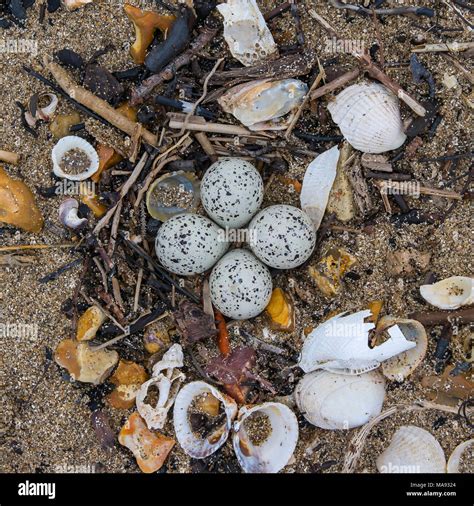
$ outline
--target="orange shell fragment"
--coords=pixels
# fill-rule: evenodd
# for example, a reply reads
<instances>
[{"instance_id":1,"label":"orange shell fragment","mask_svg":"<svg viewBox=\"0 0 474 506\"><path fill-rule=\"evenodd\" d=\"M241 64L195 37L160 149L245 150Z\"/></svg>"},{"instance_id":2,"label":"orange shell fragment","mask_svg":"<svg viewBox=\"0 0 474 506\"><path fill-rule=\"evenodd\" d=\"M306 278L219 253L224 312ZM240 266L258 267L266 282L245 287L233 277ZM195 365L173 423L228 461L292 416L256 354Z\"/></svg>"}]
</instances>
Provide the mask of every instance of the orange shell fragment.
<instances>
[{"instance_id":1,"label":"orange shell fragment","mask_svg":"<svg viewBox=\"0 0 474 506\"><path fill-rule=\"evenodd\" d=\"M91 180L98 184L100 180L102 172L107 170L120 162L123 158L120 154L115 151L112 147L102 144L98 144L96 149L99 157L99 167L97 171L91 176Z\"/></svg>"},{"instance_id":2,"label":"orange shell fragment","mask_svg":"<svg viewBox=\"0 0 474 506\"><path fill-rule=\"evenodd\" d=\"M146 51L153 40L155 31L158 29L164 34L171 28L176 18L170 15L161 15L152 11L144 11L129 4L125 4L124 9L127 16L134 24L136 39L130 50L130 53L135 63L139 64L143 64L145 60Z\"/></svg>"},{"instance_id":3,"label":"orange shell fragment","mask_svg":"<svg viewBox=\"0 0 474 506\"><path fill-rule=\"evenodd\" d=\"M0 222L6 223L22 229L28 232L36 233L42 229L44 222L42 215L36 204L34 195L25 183L11 178L4 169L0 166Z\"/></svg>"},{"instance_id":4,"label":"orange shell fragment","mask_svg":"<svg viewBox=\"0 0 474 506\"><path fill-rule=\"evenodd\" d=\"M124 446L131 450L135 457L138 465L143 473L151 473L155 472L161 468L171 450L175 444L175 440L159 433L150 431L143 420L137 412L132 413L127 421L120 431L118 441Z\"/></svg>"},{"instance_id":5,"label":"orange shell fragment","mask_svg":"<svg viewBox=\"0 0 474 506\"><path fill-rule=\"evenodd\" d=\"M86 183L82 182L80 186L80 201L90 208L96 218L102 217L107 211L107 207L99 201L99 199L95 193L89 190Z\"/></svg>"},{"instance_id":6,"label":"orange shell fragment","mask_svg":"<svg viewBox=\"0 0 474 506\"><path fill-rule=\"evenodd\" d=\"M113 407L119 409L128 409L133 407L137 393L140 387L148 378L148 376L144 368L140 365L134 362L125 360L120 360L119 364L113 375L108 380L117 386L106 398L109 404Z\"/></svg>"},{"instance_id":7,"label":"orange shell fragment","mask_svg":"<svg viewBox=\"0 0 474 506\"><path fill-rule=\"evenodd\" d=\"M78 320L76 337L78 341L86 341L94 338L98 330L104 322L106 318L102 310L97 306L91 306L84 312Z\"/></svg>"},{"instance_id":8,"label":"orange shell fragment","mask_svg":"<svg viewBox=\"0 0 474 506\"><path fill-rule=\"evenodd\" d=\"M266 308L267 313L271 319L272 327L277 330L281 330L290 331L294 329L295 322L293 305L291 301L281 288L277 288L273 290L271 298Z\"/></svg>"}]
</instances>

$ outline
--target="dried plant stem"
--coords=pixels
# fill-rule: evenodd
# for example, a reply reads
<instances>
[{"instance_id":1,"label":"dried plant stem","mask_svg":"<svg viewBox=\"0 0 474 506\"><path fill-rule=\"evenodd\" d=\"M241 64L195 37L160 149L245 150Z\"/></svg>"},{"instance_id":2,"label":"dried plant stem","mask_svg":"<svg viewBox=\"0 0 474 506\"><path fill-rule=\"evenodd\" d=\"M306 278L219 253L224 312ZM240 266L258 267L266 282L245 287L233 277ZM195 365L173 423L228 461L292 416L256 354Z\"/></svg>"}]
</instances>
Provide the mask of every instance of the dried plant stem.
<instances>
[{"instance_id":1,"label":"dried plant stem","mask_svg":"<svg viewBox=\"0 0 474 506\"><path fill-rule=\"evenodd\" d=\"M194 116L188 120L188 124L186 125L186 129L192 131L215 133L219 133L229 135L243 136L252 134L252 132L243 127L235 125L216 123L201 121L204 118L198 116ZM168 126L172 129L182 129L184 125L184 117L181 121L182 114L169 113L170 121Z\"/></svg>"},{"instance_id":2,"label":"dried plant stem","mask_svg":"<svg viewBox=\"0 0 474 506\"><path fill-rule=\"evenodd\" d=\"M337 89L354 80L359 76L360 72L359 68L355 68L340 76L323 86L313 91L310 95L311 100L314 100L331 92Z\"/></svg>"},{"instance_id":3,"label":"dried plant stem","mask_svg":"<svg viewBox=\"0 0 474 506\"><path fill-rule=\"evenodd\" d=\"M7 246L0 247L0 252L12 251L23 250L49 249L58 249L75 247L78 245L74 243L69 243L65 244L55 244L51 245L45 244L21 245L17 245Z\"/></svg>"},{"instance_id":4,"label":"dried plant stem","mask_svg":"<svg viewBox=\"0 0 474 506\"><path fill-rule=\"evenodd\" d=\"M214 147L207 136L204 132L198 132L194 134L194 136L201 146L206 154L207 154L213 163L217 160L217 154L214 148Z\"/></svg>"},{"instance_id":5,"label":"dried plant stem","mask_svg":"<svg viewBox=\"0 0 474 506\"><path fill-rule=\"evenodd\" d=\"M9 164L16 165L18 164L20 157L19 155L13 152L6 151L2 150L0 150L0 161L2 161Z\"/></svg>"},{"instance_id":6,"label":"dried plant stem","mask_svg":"<svg viewBox=\"0 0 474 506\"><path fill-rule=\"evenodd\" d=\"M470 308L466 309L449 311L443 311L415 312L410 314L407 318L414 319L427 326L434 325L440 325L446 323L468 324L474 322L474 308Z\"/></svg>"},{"instance_id":7,"label":"dried plant stem","mask_svg":"<svg viewBox=\"0 0 474 506\"><path fill-rule=\"evenodd\" d=\"M308 11L309 15L319 23L330 35L334 37L338 37L338 35L334 28L321 16L313 9L309 9Z\"/></svg>"},{"instance_id":8,"label":"dried plant stem","mask_svg":"<svg viewBox=\"0 0 474 506\"><path fill-rule=\"evenodd\" d=\"M141 125L128 119L124 115L117 111L105 101L99 98L81 86L75 83L68 71L63 68L59 65L45 58L44 63L62 89L72 98L79 103L96 113L114 126L127 134L132 138ZM141 134L144 140L149 144L153 146L157 146L157 136L143 127Z\"/></svg>"},{"instance_id":9,"label":"dried plant stem","mask_svg":"<svg viewBox=\"0 0 474 506\"><path fill-rule=\"evenodd\" d=\"M461 52L469 49L474 47L474 42L458 42L453 42L444 43L428 44L423 44L412 48L412 52L418 53L431 52Z\"/></svg>"}]
</instances>

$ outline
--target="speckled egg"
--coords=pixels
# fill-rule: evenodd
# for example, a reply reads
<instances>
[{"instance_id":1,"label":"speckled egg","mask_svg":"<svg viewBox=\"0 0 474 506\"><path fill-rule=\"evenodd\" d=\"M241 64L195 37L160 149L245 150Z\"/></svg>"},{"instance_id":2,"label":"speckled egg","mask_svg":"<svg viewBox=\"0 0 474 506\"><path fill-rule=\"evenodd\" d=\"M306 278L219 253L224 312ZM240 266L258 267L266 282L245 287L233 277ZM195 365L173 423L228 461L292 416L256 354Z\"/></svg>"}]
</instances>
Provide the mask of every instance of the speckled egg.
<instances>
[{"instance_id":1,"label":"speckled egg","mask_svg":"<svg viewBox=\"0 0 474 506\"><path fill-rule=\"evenodd\" d=\"M225 232L208 218L191 213L174 216L162 224L158 231L155 243L155 247L158 259L164 267L175 274L184 275L200 274L211 268L227 250L229 244L225 239Z\"/></svg>"},{"instance_id":2,"label":"speckled egg","mask_svg":"<svg viewBox=\"0 0 474 506\"><path fill-rule=\"evenodd\" d=\"M280 269L289 269L297 267L305 262L311 255L315 246L316 234L310 218L301 210L293 206L285 205L275 205L262 210L254 217L249 226L249 244L253 253L262 261L269 266Z\"/></svg>"},{"instance_id":3,"label":"speckled egg","mask_svg":"<svg viewBox=\"0 0 474 506\"><path fill-rule=\"evenodd\" d=\"M211 165L203 177L201 184L201 198L203 206L210 217L222 227L237 228L243 227L252 218L259 208L263 199L263 182L261 176L253 165L247 161L239 158L223 158Z\"/></svg>"},{"instance_id":4,"label":"speckled egg","mask_svg":"<svg viewBox=\"0 0 474 506\"><path fill-rule=\"evenodd\" d=\"M212 302L221 313L228 317L239 320L255 317L263 311L271 298L272 288L272 280L269 270L247 250L235 249L226 254L216 265L210 274L210 291Z\"/></svg>"}]
</instances>

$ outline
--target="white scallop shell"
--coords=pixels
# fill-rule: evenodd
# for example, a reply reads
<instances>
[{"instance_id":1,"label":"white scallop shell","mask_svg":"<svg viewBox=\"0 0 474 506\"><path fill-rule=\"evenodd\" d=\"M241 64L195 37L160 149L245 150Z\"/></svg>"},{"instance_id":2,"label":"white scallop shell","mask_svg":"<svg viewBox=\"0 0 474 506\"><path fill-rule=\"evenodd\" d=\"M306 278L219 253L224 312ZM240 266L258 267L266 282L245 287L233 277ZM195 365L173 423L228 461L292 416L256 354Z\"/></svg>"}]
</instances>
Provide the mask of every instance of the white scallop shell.
<instances>
[{"instance_id":1,"label":"white scallop shell","mask_svg":"<svg viewBox=\"0 0 474 506\"><path fill-rule=\"evenodd\" d=\"M370 309L347 315L341 313L323 323L310 333L304 342L298 365L306 372L322 369L339 373L352 374L358 374L372 370L378 367L381 362L416 346L415 342L407 340L397 325L390 327L387 331L391 338L373 348L369 348L369 331L374 328L374 323L365 323L364 319L372 315Z\"/></svg>"},{"instance_id":2,"label":"white scallop shell","mask_svg":"<svg viewBox=\"0 0 474 506\"><path fill-rule=\"evenodd\" d=\"M250 248L255 255L268 266L280 269L290 269L298 267L310 257L315 247L316 239L316 233L312 221L306 213L298 208L293 206L280 204L267 207L258 213L252 220L248 227Z\"/></svg>"},{"instance_id":3,"label":"white scallop shell","mask_svg":"<svg viewBox=\"0 0 474 506\"><path fill-rule=\"evenodd\" d=\"M155 249L158 258L165 268L174 273L186 276L203 273L212 267L226 251L229 245L227 241L223 230L206 217L191 213L187 213L172 217L162 224L158 231L155 243Z\"/></svg>"},{"instance_id":4,"label":"white scallop shell","mask_svg":"<svg viewBox=\"0 0 474 506\"><path fill-rule=\"evenodd\" d=\"M298 107L302 102L308 91L307 85L301 81L294 79L288 79L273 81L269 79L264 79L238 85L230 89L217 100L225 112L233 114L242 124L253 130L277 130L286 126L277 120Z\"/></svg>"},{"instance_id":5,"label":"white scallop shell","mask_svg":"<svg viewBox=\"0 0 474 506\"><path fill-rule=\"evenodd\" d=\"M376 460L377 469L382 473L446 473L446 459L442 448L439 443L431 433L419 427L410 425L400 427L395 433L389 446Z\"/></svg>"},{"instance_id":6,"label":"white scallop shell","mask_svg":"<svg viewBox=\"0 0 474 506\"><path fill-rule=\"evenodd\" d=\"M221 392L213 386L202 381L196 381L186 384L179 392L175 401L173 413L175 433L179 443L185 452L193 458L200 459L207 457L216 451L224 444L227 439L232 426L232 423L237 413L237 405L233 399ZM195 398L205 393L210 393L223 404L226 416L226 422L222 429L221 433L217 432L211 435L214 439L211 441L207 438L201 438L193 432L188 416L188 410Z\"/></svg>"},{"instance_id":7,"label":"white scallop shell","mask_svg":"<svg viewBox=\"0 0 474 506\"><path fill-rule=\"evenodd\" d=\"M162 360L156 363L153 368L153 377L149 380L142 384L136 396L136 405L138 411L147 424L149 429L159 429L163 428L166 422L168 412L174 402L180 387L186 376L177 369L183 366L183 354L182 347L178 344L174 344L170 348L163 356ZM145 403L149 388L155 384L159 392L159 396L155 406Z\"/></svg>"},{"instance_id":8,"label":"white scallop shell","mask_svg":"<svg viewBox=\"0 0 474 506\"><path fill-rule=\"evenodd\" d=\"M65 136L59 140L52 150L53 171L56 176L59 177L74 181L82 181L92 176L99 168L99 157L95 149L90 143L78 136ZM86 153L90 160L90 165L88 169L79 174L73 175L65 173L60 167L60 163L63 157L68 151L74 149L80 149Z\"/></svg>"},{"instance_id":9,"label":"white scallop shell","mask_svg":"<svg viewBox=\"0 0 474 506\"><path fill-rule=\"evenodd\" d=\"M428 338L424 326L419 322L415 320L405 319L400 319L390 316L384 316L378 323L377 328L386 328L392 325L397 325L406 339L416 343L416 346L387 360L382 363L382 372L385 377L390 380L401 381L407 378L419 365L423 360L426 355L428 344Z\"/></svg>"},{"instance_id":10,"label":"white scallop shell","mask_svg":"<svg viewBox=\"0 0 474 506\"><path fill-rule=\"evenodd\" d=\"M398 98L382 84L364 82L366 83L355 84L346 88L336 96L335 100L328 104L328 108L334 121L339 127L346 140L356 149L366 153L381 153L395 149L401 146L406 139L400 114Z\"/></svg>"},{"instance_id":11,"label":"white scallop shell","mask_svg":"<svg viewBox=\"0 0 474 506\"><path fill-rule=\"evenodd\" d=\"M465 305L470 305L474 303L474 278L463 276L453 276L433 284L420 286L420 293L425 300L430 304L441 309L456 309Z\"/></svg>"},{"instance_id":12,"label":"white scallop shell","mask_svg":"<svg viewBox=\"0 0 474 506\"><path fill-rule=\"evenodd\" d=\"M325 212L331 190L336 177L339 157L339 150L337 146L334 147L322 153L308 165L304 177L300 197L300 202L302 210L310 217L316 230L319 228Z\"/></svg>"},{"instance_id":13,"label":"white scallop shell","mask_svg":"<svg viewBox=\"0 0 474 506\"><path fill-rule=\"evenodd\" d=\"M272 292L272 280L269 270L247 250L235 249L226 254L215 266L211 273L209 281L211 299L216 308L224 315L234 319L241 320L255 317L263 311L270 300Z\"/></svg>"},{"instance_id":14,"label":"white scallop shell","mask_svg":"<svg viewBox=\"0 0 474 506\"><path fill-rule=\"evenodd\" d=\"M262 203L264 191L262 178L254 166L249 162L240 158L222 158L210 166L203 178L201 184L201 197L202 203L208 215L222 227L239 228L247 224L257 211Z\"/></svg>"},{"instance_id":15,"label":"white scallop shell","mask_svg":"<svg viewBox=\"0 0 474 506\"><path fill-rule=\"evenodd\" d=\"M297 385L295 392L295 399L299 409L305 418L314 425L324 429L349 429L363 425L372 418L380 414L385 396L385 382L382 376L376 372L371 372L364 374L352 376L337 374L324 371L316 371L304 376Z\"/></svg>"},{"instance_id":16,"label":"white scallop shell","mask_svg":"<svg viewBox=\"0 0 474 506\"><path fill-rule=\"evenodd\" d=\"M278 55L278 49L255 0L226 0L228 1L217 6L217 9L224 18L224 37L229 47L231 54L245 66L253 65L261 60L265 59L274 54Z\"/></svg>"},{"instance_id":17,"label":"white scallop shell","mask_svg":"<svg viewBox=\"0 0 474 506\"><path fill-rule=\"evenodd\" d=\"M233 444L235 453L242 468L246 473L277 473L287 464L294 452L298 439L298 423L295 414L286 405L275 402L267 402L259 405L242 407L239 411L238 418L234 424ZM258 445L253 445L246 432L244 421L257 412L261 412L268 416L271 427L271 431L267 439Z\"/></svg>"},{"instance_id":18,"label":"white scallop shell","mask_svg":"<svg viewBox=\"0 0 474 506\"><path fill-rule=\"evenodd\" d=\"M459 473L459 466L461 459L463 455L470 447L474 445L474 439L470 439L460 444L456 447L448 460L447 467L447 473ZM474 464L474 462L471 458L470 462L471 466Z\"/></svg>"}]
</instances>

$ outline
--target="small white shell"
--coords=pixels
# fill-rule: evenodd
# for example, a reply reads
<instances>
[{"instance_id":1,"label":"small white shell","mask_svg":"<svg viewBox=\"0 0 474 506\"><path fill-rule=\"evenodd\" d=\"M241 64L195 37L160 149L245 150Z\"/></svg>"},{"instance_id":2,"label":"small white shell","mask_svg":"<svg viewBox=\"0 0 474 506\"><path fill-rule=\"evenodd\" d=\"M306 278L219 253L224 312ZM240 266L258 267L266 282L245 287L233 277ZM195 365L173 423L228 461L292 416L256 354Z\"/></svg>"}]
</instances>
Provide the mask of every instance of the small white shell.
<instances>
[{"instance_id":1,"label":"small white shell","mask_svg":"<svg viewBox=\"0 0 474 506\"><path fill-rule=\"evenodd\" d=\"M241 249L235 249L226 254L216 265L211 273L209 281L211 298L213 303L222 314L231 318L240 320L255 317L263 311L271 298L272 288L272 279L269 270L249 252Z\"/></svg>"},{"instance_id":2,"label":"small white shell","mask_svg":"<svg viewBox=\"0 0 474 506\"><path fill-rule=\"evenodd\" d=\"M233 114L242 124L253 130L276 130L285 128L285 124L281 124L278 119L285 115L299 106L308 92L307 84L295 79L287 79L275 81L264 79L238 85L230 89L217 100L225 112Z\"/></svg>"},{"instance_id":3,"label":"small white shell","mask_svg":"<svg viewBox=\"0 0 474 506\"><path fill-rule=\"evenodd\" d=\"M410 425L400 427L395 433L389 446L376 460L377 469L382 473L446 473L446 459L442 448L439 443L431 433L419 427Z\"/></svg>"},{"instance_id":4,"label":"small white shell","mask_svg":"<svg viewBox=\"0 0 474 506\"><path fill-rule=\"evenodd\" d=\"M390 338L383 343L373 348L369 348L369 331L374 328L374 323L365 323L364 319L372 315L370 309L347 315L341 313L323 323L310 333L304 342L298 365L306 372L310 372L319 369L348 374L358 374L377 368L381 362L416 346L415 342L407 340L398 326L394 325L387 330Z\"/></svg>"},{"instance_id":5,"label":"small white shell","mask_svg":"<svg viewBox=\"0 0 474 506\"><path fill-rule=\"evenodd\" d=\"M53 171L56 176L59 177L74 181L82 181L92 176L99 169L99 157L95 149L90 143L78 136L67 136L60 139L54 147L52 151ZM69 151L74 149L79 149L86 153L90 161L90 166L83 172L79 174L66 174L59 165L64 155Z\"/></svg>"},{"instance_id":6,"label":"small white shell","mask_svg":"<svg viewBox=\"0 0 474 506\"><path fill-rule=\"evenodd\" d=\"M162 224L158 231L155 243L156 254L163 266L173 273L181 275L189 275L200 274L211 268L225 252L229 245L225 238L225 232L207 218L193 213L188 213L172 217Z\"/></svg>"},{"instance_id":7,"label":"small white shell","mask_svg":"<svg viewBox=\"0 0 474 506\"><path fill-rule=\"evenodd\" d=\"M136 396L136 405L138 411L147 424L149 429L159 429L163 428L166 422L168 412L174 401L181 385L186 376L177 369L183 366L183 354L182 347L178 344L174 344L170 348L159 362L154 365L153 370L153 377L149 380L142 384ZM145 403L149 388L155 384L159 392L158 400L155 406Z\"/></svg>"},{"instance_id":8,"label":"small white shell","mask_svg":"<svg viewBox=\"0 0 474 506\"><path fill-rule=\"evenodd\" d=\"M74 230L78 230L86 225L88 221L87 218L79 218L78 213L79 204L76 199L72 198L67 198L60 204L59 211L59 219L62 224L69 228Z\"/></svg>"},{"instance_id":9,"label":"small white shell","mask_svg":"<svg viewBox=\"0 0 474 506\"><path fill-rule=\"evenodd\" d=\"M299 409L305 418L314 425L321 428L334 430L339 429L349 429L363 425L372 418L380 414L385 396L385 383L383 377L375 372L352 376L331 373L326 371L316 371L304 376L297 385L295 392L295 399Z\"/></svg>"},{"instance_id":10,"label":"small white shell","mask_svg":"<svg viewBox=\"0 0 474 506\"><path fill-rule=\"evenodd\" d=\"M447 473L459 473L459 467L461 459L464 453L468 450L471 452L474 451L470 449L474 444L474 439L470 439L460 444L456 447L448 460L447 467ZM472 459L468 459L471 465L471 469L474 463L474 459L470 458ZM473 472L472 469L467 472Z\"/></svg>"},{"instance_id":11,"label":"small white shell","mask_svg":"<svg viewBox=\"0 0 474 506\"><path fill-rule=\"evenodd\" d=\"M300 197L300 202L302 210L310 217L316 230L319 228L325 212L331 190L337 174L337 166L339 158L339 148L335 146L320 155L308 165L304 177Z\"/></svg>"},{"instance_id":12,"label":"small white shell","mask_svg":"<svg viewBox=\"0 0 474 506\"><path fill-rule=\"evenodd\" d=\"M228 1L217 6L217 9L224 18L224 37L229 47L231 54L245 66L249 66L278 53L278 49L255 0L226 0Z\"/></svg>"},{"instance_id":13,"label":"small white shell","mask_svg":"<svg viewBox=\"0 0 474 506\"><path fill-rule=\"evenodd\" d=\"M328 104L328 108L334 121L339 127L346 140L356 149L366 153L381 153L398 148L404 143L406 139L400 114L398 98L381 84L367 82L349 86L336 96L335 100Z\"/></svg>"},{"instance_id":14,"label":"small white shell","mask_svg":"<svg viewBox=\"0 0 474 506\"><path fill-rule=\"evenodd\" d=\"M470 305L474 303L474 278L462 276L454 276L445 279L433 284L420 286L420 293L425 300L430 304L441 309L449 310L458 308L465 305Z\"/></svg>"},{"instance_id":15,"label":"small white shell","mask_svg":"<svg viewBox=\"0 0 474 506\"><path fill-rule=\"evenodd\" d=\"M408 340L416 343L416 346L387 360L382 363L382 372L385 377L390 380L401 381L407 378L418 366L423 360L426 355L428 344L428 338L424 326L419 322L415 320L405 319L400 319L390 316L384 316L378 323L377 328L386 328L392 325L397 325L404 336Z\"/></svg>"},{"instance_id":16,"label":"small white shell","mask_svg":"<svg viewBox=\"0 0 474 506\"><path fill-rule=\"evenodd\" d=\"M238 419L234 424L233 444L235 453L242 468L246 473L277 473L287 464L294 452L298 439L298 423L295 415L288 407L283 404L275 402L267 402L260 405L242 407L239 411ZM245 427L245 421L257 413L267 415L271 430L266 440L257 445L252 444Z\"/></svg>"},{"instance_id":17,"label":"small white shell","mask_svg":"<svg viewBox=\"0 0 474 506\"><path fill-rule=\"evenodd\" d=\"M175 433L179 443L185 452L193 458L200 459L207 457L216 451L224 444L227 439L232 426L232 423L237 413L237 405L234 400L222 393L214 387L202 381L196 381L187 384L181 389L176 398L173 413ZM213 440L206 439L198 437L193 431L189 421L188 412L189 408L196 397L205 393L209 393L219 400L224 406L226 417L226 421L222 431L212 434Z\"/></svg>"},{"instance_id":18,"label":"small white shell","mask_svg":"<svg viewBox=\"0 0 474 506\"><path fill-rule=\"evenodd\" d=\"M316 240L316 233L312 222L308 215L296 207L288 205L273 205L262 210L254 217L249 226L249 244L252 251L261 261L272 267L280 269L290 269L298 267L310 257L314 249Z\"/></svg>"},{"instance_id":19,"label":"small white shell","mask_svg":"<svg viewBox=\"0 0 474 506\"><path fill-rule=\"evenodd\" d=\"M202 203L208 215L222 227L239 228L247 224L259 208L263 200L263 182L259 173L251 163L239 158L222 158L210 166L203 178L201 184L201 197Z\"/></svg>"}]
</instances>

